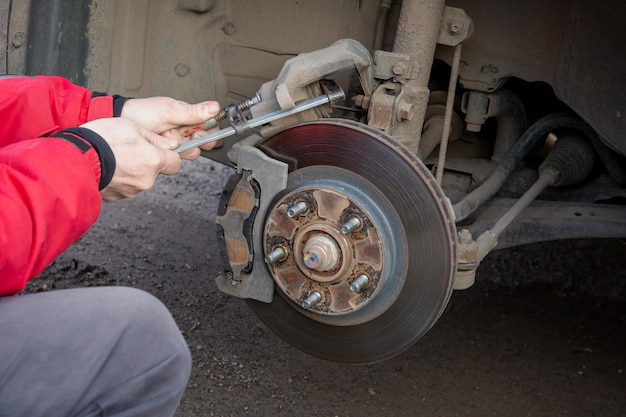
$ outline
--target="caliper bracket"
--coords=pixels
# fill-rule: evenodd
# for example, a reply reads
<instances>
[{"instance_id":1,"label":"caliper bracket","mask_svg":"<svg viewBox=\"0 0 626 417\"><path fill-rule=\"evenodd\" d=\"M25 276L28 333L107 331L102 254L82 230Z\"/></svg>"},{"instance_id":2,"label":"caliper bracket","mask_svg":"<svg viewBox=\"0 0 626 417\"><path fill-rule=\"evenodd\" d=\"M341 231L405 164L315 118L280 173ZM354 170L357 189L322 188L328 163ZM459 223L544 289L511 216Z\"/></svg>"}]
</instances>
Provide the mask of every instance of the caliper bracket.
<instances>
[{"instance_id":1,"label":"caliper bracket","mask_svg":"<svg viewBox=\"0 0 626 417\"><path fill-rule=\"evenodd\" d=\"M218 238L224 239L227 271L216 278L216 283L220 291L241 298L249 298L269 303L273 300L274 282L267 269L263 256L254 252L263 250L262 233L254 233L255 230L263 230L263 223L273 198L287 186L288 167L286 163L271 158L253 145L245 144L237 148L238 184L234 186L233 191L226 201L220 203L220 212L215 220L218 225ZM251 231L249 222L254 222Z\"/></svg>"}]
</instances>

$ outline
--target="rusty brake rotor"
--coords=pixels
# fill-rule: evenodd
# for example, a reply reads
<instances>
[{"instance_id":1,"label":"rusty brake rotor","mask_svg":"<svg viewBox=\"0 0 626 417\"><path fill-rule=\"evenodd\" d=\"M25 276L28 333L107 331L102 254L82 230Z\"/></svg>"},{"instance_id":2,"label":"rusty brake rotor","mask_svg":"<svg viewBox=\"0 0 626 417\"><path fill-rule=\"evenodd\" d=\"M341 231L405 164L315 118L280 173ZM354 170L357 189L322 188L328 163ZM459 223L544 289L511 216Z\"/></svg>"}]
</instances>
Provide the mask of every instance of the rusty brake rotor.
<instances>
[{"instance_id":1,"label":"rusty brake rotor","mask_svg":"<svg viewBox=\"0 0 626 417\"><path fill-rule=\"evenodd\" d=\"M307 353L324 359L347 363L369 363L392 357L415 343L438 319L450 297L456 263L454 225L446 198L424 165L404 147L382 132L348 120L325 120L301 125L282 131L263 142L260 148L272 157L289 163L291 168L287 188L276 196L266 217L263 233L264 252L269 272L278 286L272 304L247 299L251 308L268 327L288 342Z\"/></svg>"}]
</instances>

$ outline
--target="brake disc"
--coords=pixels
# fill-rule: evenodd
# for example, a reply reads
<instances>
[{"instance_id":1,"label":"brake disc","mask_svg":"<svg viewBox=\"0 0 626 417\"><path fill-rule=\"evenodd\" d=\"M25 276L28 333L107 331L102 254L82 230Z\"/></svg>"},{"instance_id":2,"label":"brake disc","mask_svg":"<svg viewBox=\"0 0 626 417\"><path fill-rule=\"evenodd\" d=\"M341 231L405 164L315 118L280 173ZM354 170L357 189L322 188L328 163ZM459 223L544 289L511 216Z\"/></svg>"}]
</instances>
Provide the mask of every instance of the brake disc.
<instances>
[{"instance_id":1,"label":"brake disc","mask_svg":"<svg viewBox=\"0 0 626 417\"><path fill-rule=\"evenodd\" d=\"M289 343L314 356L344 363L369 363L392 357L412 345L434 324L445 308L451 294L456 261L455 228L448 202L426 167L404 147L382 132L348 120L326 120L297 126L276 134L261 144L261 150L291 165L287 188L276 196L266 216L263 241L269 271L276 283L276 294L270 304L247 299L250 307L269 328Z\"/></svg>"}]
</instances>

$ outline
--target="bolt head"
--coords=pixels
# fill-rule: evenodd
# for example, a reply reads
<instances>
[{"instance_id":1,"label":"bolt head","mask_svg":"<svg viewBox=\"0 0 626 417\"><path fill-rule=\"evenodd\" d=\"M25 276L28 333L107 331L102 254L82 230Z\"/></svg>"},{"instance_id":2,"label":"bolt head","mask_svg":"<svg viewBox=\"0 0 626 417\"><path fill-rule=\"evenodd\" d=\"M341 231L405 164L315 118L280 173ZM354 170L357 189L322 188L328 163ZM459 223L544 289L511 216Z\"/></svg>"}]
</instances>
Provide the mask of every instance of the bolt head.
<instances>
[{"instance_id":1,"label":"bolt head","mask_svg":"<svg viewBox=\"0 0 626 417\"><path fill-rule=\"evenodd\" d=\"M452 35L458 35L462 33L464 28L463 24L458 22L450 22L448 26L448 32Z\"/></svg>"},{"instance_id":2,"label":"bolt head","mask_svg":"<svg viewBox=\"0 0 626 417\"><path fill-rule=\"evenodd\" d=\"M411 120L414 114L414 106L408 102L404 100L402 100L399 104L397 110L397 120L400 121L407 120Z\"/></svg>"},{"instance_id":3,"label":"bolt head","mask_svg":"<svg viewBox=\"0 0 626 417\"><path fill-rule=\"evenodd\" d=\"M471 244L473 241L473 237L471 233L468 229L463 229L458 232L458 237L460 245L461 244Z\"/></svg>"},{"instance_id":4,"label":"bolt head","mask_svg":"<svg viewBox=\"0 0 626 417\"><path fill-rule=\"evenodd\" d=\"M402 75L407 69L407 64L404 62L402 61L397 63L393 66L392 70L395 75Z\"/></svg>"},{"instance_id":5,"label":"bolt head","mask_svg":"<svg viewBox=\"0 0 626 417\"><path fill-rule=\"evenodd\" d=\"M12 39L11 44L16 49L21 47L25 43L25 39L26 39L25 33L20 31L15 33Z\"/></svg>"}]
</instances>

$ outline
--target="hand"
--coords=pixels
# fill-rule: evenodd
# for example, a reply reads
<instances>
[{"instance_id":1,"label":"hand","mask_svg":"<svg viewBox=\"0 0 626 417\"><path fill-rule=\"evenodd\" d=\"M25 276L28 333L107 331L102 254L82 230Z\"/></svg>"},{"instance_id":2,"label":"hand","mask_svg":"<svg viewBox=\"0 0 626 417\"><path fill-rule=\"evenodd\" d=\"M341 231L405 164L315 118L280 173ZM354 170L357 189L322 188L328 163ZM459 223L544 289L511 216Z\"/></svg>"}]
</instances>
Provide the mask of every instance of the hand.
<instances>
[{"instance_id":1,"label":"hand","mask_svg":"<svg viewBox=\"0 0 626 417\"><path fill-rule=\"evenodd\" d=\"M128 118L136 122L143 127L157 134L174 139L181 143L186 140L175 128L181 126L199 124L214 117L220 110L219 104L213 100L196 104L192 104L166 97L152 97L127 100L122 110L121 117ZM200 154L200 149L196 148L180 154L182 159L196 159ZM200 137L208 133L204 131L196 131L192 138ZM201 149L208 150L213 148L214 142L201 146Z\"/></svg>"},{"instance_id":2,"label":"hand","mask_svg":"<svg viewBox=\"0 0 626 417\"><path fill-rule=\"evenodd\" d=\"M80 126L89 129L101 135L109 145L115 157L116 166L112 181L100 192L105 201L112 201L136 196L140 192L150 189L154 185L158 174L174 174L179 171L182 162L181 156L172 150L178 147L180 142L174 138L158 135L140 126L131 119L119 118L97 119Z\"/></svg>"}]
</instances>

